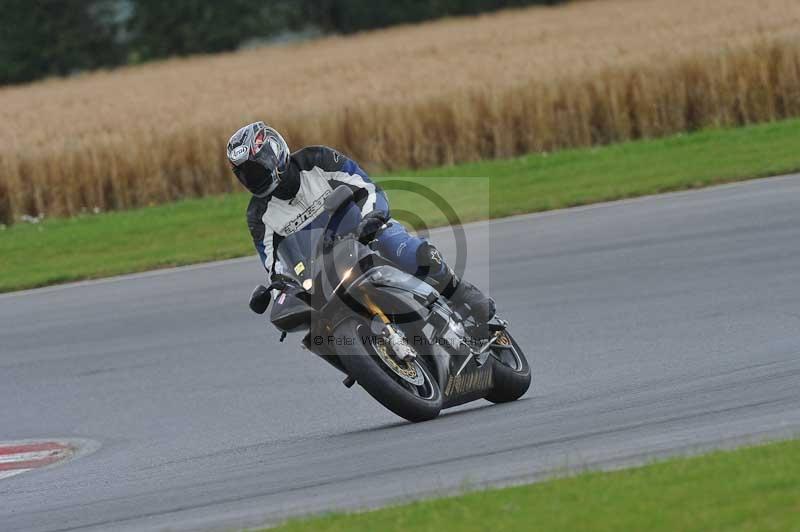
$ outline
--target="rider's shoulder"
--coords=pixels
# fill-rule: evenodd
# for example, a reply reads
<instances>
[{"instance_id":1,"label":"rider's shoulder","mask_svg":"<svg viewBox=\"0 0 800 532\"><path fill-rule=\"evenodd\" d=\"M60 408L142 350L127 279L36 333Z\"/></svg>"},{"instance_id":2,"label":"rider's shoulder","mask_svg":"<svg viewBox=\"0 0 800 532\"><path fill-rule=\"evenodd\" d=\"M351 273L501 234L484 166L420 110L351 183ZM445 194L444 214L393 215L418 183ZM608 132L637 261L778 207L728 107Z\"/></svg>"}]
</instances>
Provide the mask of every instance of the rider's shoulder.
<instances>
[{"instance_id":1,"label":"rider's shoulder","mask_svg":"<svg viewBox=\"0 0 800 532\"><path fill-rule=\"evenodd\" d=\"M316 167L322 168L324 170L336 170L340 169L346 158L338 151L330 147L322 145L314 145L305 147L293 153L292 158L298 166L300 170L311 170Z\"/></svg>"}]
</instances>

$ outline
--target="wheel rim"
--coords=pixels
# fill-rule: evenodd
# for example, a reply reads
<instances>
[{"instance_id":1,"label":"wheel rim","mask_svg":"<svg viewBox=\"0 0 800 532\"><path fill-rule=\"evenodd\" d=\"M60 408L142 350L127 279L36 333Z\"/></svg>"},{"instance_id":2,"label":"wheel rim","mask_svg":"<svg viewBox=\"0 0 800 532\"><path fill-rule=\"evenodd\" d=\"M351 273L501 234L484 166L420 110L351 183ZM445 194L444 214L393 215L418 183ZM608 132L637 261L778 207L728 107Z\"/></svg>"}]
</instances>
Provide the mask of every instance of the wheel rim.
<instances>
[{"instance_id":1,"label":"wheel rim","mask_svg":"<svg viewBox=\"0 0 800 532\"><path fill-rule=\"evenodd\" d=\"M370 333L365 326L359 325L357 332L360 338L366 338L361 334L365 333L373 340L364 344L371 358L376 361L377 365L399 385L421 399L430 400L436 396L436 386L430 373L420 359L401 362L390 355L386 342L378 341L379 339Z\"/></svg>"}]
</instances>

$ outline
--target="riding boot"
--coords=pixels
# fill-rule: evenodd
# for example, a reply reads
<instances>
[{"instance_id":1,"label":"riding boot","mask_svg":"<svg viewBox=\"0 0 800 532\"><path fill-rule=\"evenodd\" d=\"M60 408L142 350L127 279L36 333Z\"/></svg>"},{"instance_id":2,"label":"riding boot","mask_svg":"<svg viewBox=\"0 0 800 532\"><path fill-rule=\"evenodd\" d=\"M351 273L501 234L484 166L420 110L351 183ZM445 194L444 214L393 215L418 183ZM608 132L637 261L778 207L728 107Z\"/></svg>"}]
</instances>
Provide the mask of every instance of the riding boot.
<instances>
[{"instance_id":1,"label":"riding boot","mask_svg":"<svg viewBox=\"0 0 800 532\"><path fill-rule=\"evenodd\" d=\"M449 300L462 317L471 317L478 323L484 324L494 317L496 310L494 300L486 296L476 287L470 283L458 277L452 269L447 265L439 251L432 245L426 242L418 250L418 263L420 267L418 274L426 278L426 281L444 297Z\"/></svg>"}]
</instances>

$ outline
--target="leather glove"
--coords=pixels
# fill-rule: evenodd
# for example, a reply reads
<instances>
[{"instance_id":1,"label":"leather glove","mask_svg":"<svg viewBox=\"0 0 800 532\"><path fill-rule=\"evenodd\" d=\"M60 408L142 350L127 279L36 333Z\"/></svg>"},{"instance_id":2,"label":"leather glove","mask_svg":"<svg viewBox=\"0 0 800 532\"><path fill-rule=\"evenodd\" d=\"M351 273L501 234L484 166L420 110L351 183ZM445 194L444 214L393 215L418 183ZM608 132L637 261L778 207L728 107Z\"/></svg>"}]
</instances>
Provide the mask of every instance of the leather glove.
<instances>
[{"instance_id":1,"label":"leather glove","mask_svg":"<svg viewBox=\"0 0 800 532\"><path fill-rule=\"evenodd\" d=\"M374 239L376 235L387 222L386 212L375 210L365 215L360 222L357 228L356 232L358 239L362 242L368 242Z\"/></svg>"}]
</instances>

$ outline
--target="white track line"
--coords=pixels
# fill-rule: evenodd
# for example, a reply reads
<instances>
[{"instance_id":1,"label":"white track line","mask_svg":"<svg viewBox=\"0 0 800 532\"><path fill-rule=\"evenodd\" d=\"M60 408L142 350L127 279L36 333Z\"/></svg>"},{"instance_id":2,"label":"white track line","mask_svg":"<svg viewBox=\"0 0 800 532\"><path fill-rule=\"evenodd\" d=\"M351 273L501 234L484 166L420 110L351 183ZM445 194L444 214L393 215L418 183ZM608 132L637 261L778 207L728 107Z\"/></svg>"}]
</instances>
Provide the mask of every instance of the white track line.
<instances>
[{"instance_id":1,"label":"white track line","mask_svg":"<svg viewBox=\"0 0 800 532\"><path fill-rule=\"evenodd\" d=\"M14 476L23 473L30 471L30 469L17 469L13 470L5 471L0 471L0 480Z\"/></svg>"}]
</instances>

